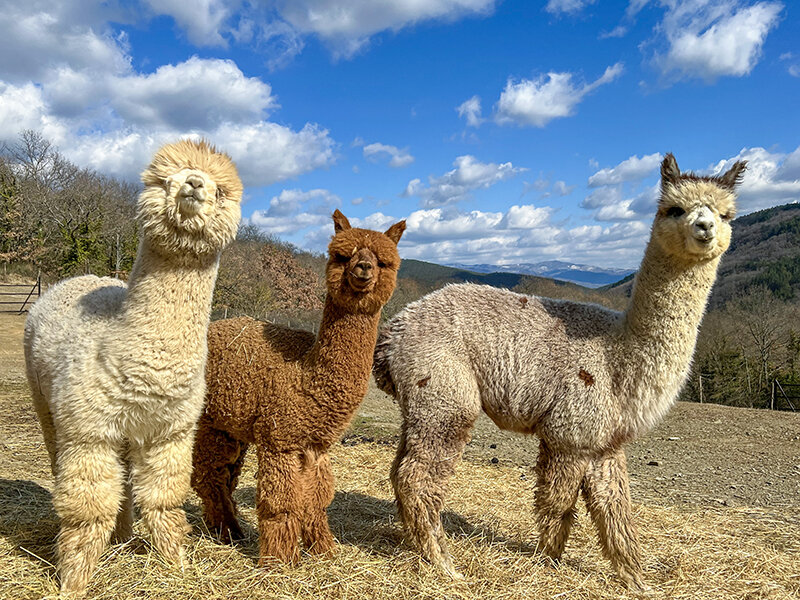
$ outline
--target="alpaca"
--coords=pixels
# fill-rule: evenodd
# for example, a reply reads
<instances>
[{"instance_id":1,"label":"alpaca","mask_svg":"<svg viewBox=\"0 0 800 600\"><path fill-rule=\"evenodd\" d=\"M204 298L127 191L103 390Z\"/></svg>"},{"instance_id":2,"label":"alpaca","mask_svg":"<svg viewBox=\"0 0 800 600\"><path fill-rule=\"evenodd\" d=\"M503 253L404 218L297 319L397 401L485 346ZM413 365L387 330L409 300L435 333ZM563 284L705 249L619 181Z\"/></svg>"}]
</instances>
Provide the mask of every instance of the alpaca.
<instances>
[{"instance_id":1,"label":"alpaca","mask_svg":"<svg viewBox=\"0 0 800 600\"><path fill-rule=\"evenodd\" d=\"M132 536L133 500L137 503L155 546L166 558L181 562L183 555L182 543L189 528L182 505L188 495L194 430L203 408L207 329L220 252L234 239L239 222L242 185L232 160L204 141L183 140L161 148L141 176L145 187L137 200L141 242L128 284L90 275L63 280L35 303L26 321L24 338L27 375L56 480L52 502L61 522L57 545L62 593L83 593L113 530L120 542Z\"/></svg>"},{"instance_id":2,"label":"alpaca","mask_svg":"<svg viewBox=\"0 0 800 600\"><path fill-rule=\"evenodd\" d=\"M661 166L661 195L651 235L628 308L623 314L592 304L528 296L488 287L467 284L447 286L410 305L383 328L376 347L374 371L379 387L397 398L403 417L401 437L391 476L401 519L426 558L452 576L457 576L447 549L440 514L452 473L481 409L502 429L535 434L540 438L535 509L540 530L539 548L552 559L561 557L570 530L580 489L598 532L603 551L628 587L645 590L636 531L632 522L627 471L623 445L653 427L671 407L688 374L698 331L721 256L729 246L735 205L734 189L746 166L740 161L722 176L706 177L680 173L674 157L668 153Z\"/></svg>"},{"instance_id":3,"label":"alpaca","mask_svg":"<svg viewBox=\"0 0 800 600\"><path fill-rule=\"evenodd\" d=\"M334 540L328 525L326 509L334 497L333 479L328 454L329 447L340 437L367 391L381 310L393 293L400 261L396 246L405 228L405 220L393 225L384 233L351 227L345 216L337 210L333 215L335 235L330 243L326 273L327 295L318 336L242 317L212 323L209 332L209 353L207 374L207 405L199 425L195 443L192 485L203 502L205 522L227 542L243 538L232 497L249 443L256 445L258 464L257 508L261 566L271 557L295 563L299 557L298 537L313 554L333 550Z\"/></svg>"}]
</instances>

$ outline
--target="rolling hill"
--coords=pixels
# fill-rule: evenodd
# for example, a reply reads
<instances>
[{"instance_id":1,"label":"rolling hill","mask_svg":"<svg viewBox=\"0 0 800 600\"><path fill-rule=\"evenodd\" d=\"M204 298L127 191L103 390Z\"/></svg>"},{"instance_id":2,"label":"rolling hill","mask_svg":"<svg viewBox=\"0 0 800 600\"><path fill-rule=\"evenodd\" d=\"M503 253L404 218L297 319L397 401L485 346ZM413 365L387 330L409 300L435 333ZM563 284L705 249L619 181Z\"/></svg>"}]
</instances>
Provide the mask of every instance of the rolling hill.
<instances>
[{"instance_id":1,"label":"rolling hill","mask_svg":"<svg viewBox=\"0 0 800 600\"><path fill-rule=\"evenodd\" d=\"M478 264L473 265L463 264L453 264L452 267L478 273L514 273L541 277L574 283L586 287L595 288L614 283L631 273L632 269L603 268L591 265L579 264L556 260L534 263L523 263L504 265Z\"/></svg>"}]
</instances>

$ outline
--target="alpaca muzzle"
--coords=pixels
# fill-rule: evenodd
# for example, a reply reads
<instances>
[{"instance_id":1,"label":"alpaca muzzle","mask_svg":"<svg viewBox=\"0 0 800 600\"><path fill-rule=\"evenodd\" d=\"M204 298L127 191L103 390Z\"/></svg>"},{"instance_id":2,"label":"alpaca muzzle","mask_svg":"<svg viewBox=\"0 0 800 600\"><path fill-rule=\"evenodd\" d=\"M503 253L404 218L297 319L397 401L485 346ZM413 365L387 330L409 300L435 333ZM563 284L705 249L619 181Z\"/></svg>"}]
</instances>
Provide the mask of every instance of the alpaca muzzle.
<instances>
[{"instance_id":1,"label":"alpaca muzzle","mask_svg":"<svg viewBox=\"0 0 800 600\"><path fill-rule=\"evenodd\" d=\"M358 292L362 292L369 291L374 285L375 278L371 274L365 275L360 275L351 271L348 275L348 281L351 288Z\"/></svg>"}]
</instances>

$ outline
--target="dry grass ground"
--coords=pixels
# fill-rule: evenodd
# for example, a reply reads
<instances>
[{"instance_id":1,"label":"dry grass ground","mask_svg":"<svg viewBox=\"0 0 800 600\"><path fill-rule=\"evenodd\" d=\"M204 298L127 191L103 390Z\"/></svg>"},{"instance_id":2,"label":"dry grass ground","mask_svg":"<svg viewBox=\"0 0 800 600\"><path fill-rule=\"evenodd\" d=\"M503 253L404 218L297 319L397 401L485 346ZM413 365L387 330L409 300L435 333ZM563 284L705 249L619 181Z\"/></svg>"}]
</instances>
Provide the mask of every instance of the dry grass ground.
<instances>
[{"instance_id":1,"label":"dry grass ground","mask_svg":"<svg viewBox=\"0 0 800 600\"><path fill-rule=\"evenodd\" d=\"M195 497L186 504L194 528L184 571L165 565L149 548L143 536L108 550L90 585L90 599L320 599L534 598L607 599L628 597L600 555L593 529L583 508L563 562L555 566L537 554L532 511L534 488L531 466L536 461L536 439L501 433L482 420L453 481L446 522L456 563L466 579L453 582L429 568L406 542L396 520L388 477L398 416L389 399L372 389L349 436L332 451L338 491L328 514L340 547L333 558L306 557L298 567L255 568L254 459L249 457L237 495L250 537L237 547L219 545L204 531ZM699 600L799 598L800 590L800 416L681 404L660 428L630 449L633 492L648 578L656 597ZM21 600L55 596L52 543L58 527L49 496L52 485L45 451L20 368L22 317L0 317L0 599Z\"/></svg>"}]
</instances>

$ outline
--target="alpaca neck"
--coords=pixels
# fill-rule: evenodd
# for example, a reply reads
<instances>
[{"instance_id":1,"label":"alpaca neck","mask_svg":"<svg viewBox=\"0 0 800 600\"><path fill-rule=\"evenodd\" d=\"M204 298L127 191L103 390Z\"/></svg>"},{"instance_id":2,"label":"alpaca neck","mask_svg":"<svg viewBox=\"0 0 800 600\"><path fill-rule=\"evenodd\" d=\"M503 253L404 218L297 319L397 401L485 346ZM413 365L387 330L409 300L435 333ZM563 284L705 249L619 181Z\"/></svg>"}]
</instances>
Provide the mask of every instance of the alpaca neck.
<instances>
[{"instance_id":1,"label":"alpaca neck","mask_svg":"<svg viewBox=\"0 0 800 600\"><path fill-rule=\"evenodd\" d=\"M635 435L648 429L661 419L674 402L688 374L699 328L708 298L715 279L720 257L702 262L681 262L666 254L658 243L651 240L636 278L630 304L625 314L616 359L617 366L616 391L623 405L622 417L630 433Z\"/></svg>"},{"instance_id":2,"label":"alpaca neck","mask_svg":"<svg viewBox=\"0 0 800 600\"><path fill-rule=\"evenodd\" d=\"M142 243L128 283L128 290L121 310L120 325L129 347L135 347L138 353L151 357L157 355L163 363L203 363L206 353L206 340L211 304L218 266L218 255L188 258L165 255L157 251L145 239ZM137 362L146 357L140 356Z\"/></svg>"},{"instance_id":3,"label":"alpaca neck","mask_svg":"<svg viewBox=\"0 0 800 600\"><path fill-rule=\"evenodd\" d=\"M332 434L338 434L347 423L366 393L372 365L374 347L376 342L380 313L372 314L354 313L336 305L329 296L326 300L319 332L315 343L304 360L305 386L313 401L325 411L326 425Z\"/></svg>"}]
</instances>

